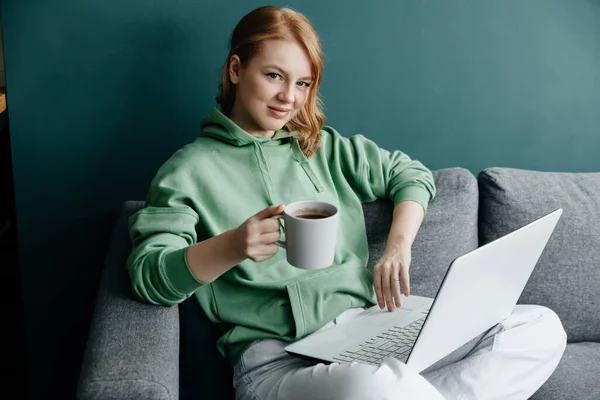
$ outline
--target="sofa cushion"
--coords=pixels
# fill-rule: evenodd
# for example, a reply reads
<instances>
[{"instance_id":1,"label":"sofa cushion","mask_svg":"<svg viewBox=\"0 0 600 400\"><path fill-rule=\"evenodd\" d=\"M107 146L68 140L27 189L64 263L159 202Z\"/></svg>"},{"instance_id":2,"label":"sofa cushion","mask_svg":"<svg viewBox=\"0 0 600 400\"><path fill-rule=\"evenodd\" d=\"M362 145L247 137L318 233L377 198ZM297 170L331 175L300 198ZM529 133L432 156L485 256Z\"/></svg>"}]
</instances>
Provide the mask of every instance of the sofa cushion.
<instances>
[{"instance_id":1,"label":"sofa cushion","mask_svg":"<svg viewBox=\"0 0 600 400\"><path fill-rule=\"evenodd\" d=\"M478 191L476 177L469 171L462 168L448 168L432 171L438 193L430 204L426 215L415 239L413 246L410 274L411 280L411 294L434 297L449 266L453 259L478 247L477 217L478 211ZM369 257L368 268L372 270L385 249L393 214L393 204L387 200L379 200L364 205L364 209L369 247Z\"/></svg>"},{"instance_id":2,"label":"sofa cushion","mask_svg":"<svg viewBox=\"0 0 600 400\"><path fill-rule=\"evenodd\" d=\"M180 369L178 364L179 334L179 316L177 309L146 304L136 299L132 292L130 280L124 265L131 248L129 237L127 220L135 212L144 206L143 202L128 201L123 204L123 208L112 233L99 288L96 299L95 308L87 340L85 355L82 363L76 397L81 400L96 399L174 399L179 398L179 377Z\"/></svg>"},{"instance_id":3,"label":"sofa cushion","mask_svg":"<svg viewBox=\"0 0 600 400\"><path fill-rule=\"evenodd\" d=\"M551 308L559 315L567 332L569 342L588 341L600 341L600 303L598 299L600 292L600 173L555 173L503 168L487 168L478 175L480 198L480 243L484 244L496 239L558 208L563 208L563 213L518 303L540 304Z\"/></svg>"},{"instance_id":4,"label":"sofa cushion","mask_svg":"<svg viewBox=\"0 0 600 400\"><path fill-rule=\"evenodd\" d=\"M598 377L600 377L600 343L586 342L581 343L572 343L568 344L564 354L557 368L548 380L531 398L531 400L596 400L600 399L600 386L598 383Z\"/></svg>"}]
</instances>

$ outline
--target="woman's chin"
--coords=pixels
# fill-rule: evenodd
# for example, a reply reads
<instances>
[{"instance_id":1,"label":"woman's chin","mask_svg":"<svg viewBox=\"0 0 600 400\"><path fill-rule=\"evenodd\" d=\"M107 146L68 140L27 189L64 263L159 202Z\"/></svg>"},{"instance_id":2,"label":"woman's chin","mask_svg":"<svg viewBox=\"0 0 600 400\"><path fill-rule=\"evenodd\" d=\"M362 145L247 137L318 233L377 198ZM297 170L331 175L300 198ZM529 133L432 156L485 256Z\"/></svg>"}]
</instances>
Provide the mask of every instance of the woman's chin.
<instances>
[{"instance_id":1,"label":"woman's chin","mask_svg":"<svg viewBox=\"0 0 600 400\"><path fill-rule=\"evenodd\" d=\"M276 123L268 123L263 125L263 129L267 131L275 131L275 132L282 129L285 125L285 123L281 121L277 121Z\"/></svg>"}]
</instances>

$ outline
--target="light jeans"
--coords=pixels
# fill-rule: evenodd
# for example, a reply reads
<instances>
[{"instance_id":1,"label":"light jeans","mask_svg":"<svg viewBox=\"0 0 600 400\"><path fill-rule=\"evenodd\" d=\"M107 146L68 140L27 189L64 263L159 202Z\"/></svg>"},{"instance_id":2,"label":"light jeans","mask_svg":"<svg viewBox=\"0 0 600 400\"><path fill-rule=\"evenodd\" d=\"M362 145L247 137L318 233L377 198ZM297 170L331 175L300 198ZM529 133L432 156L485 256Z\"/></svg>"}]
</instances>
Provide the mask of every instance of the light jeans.
<instances>
[{"instance_id":1,"label":"light jeans","mask_svg":"<svg viewBox=\"0 0 600 400\"><path fill-rule=\"evenodd\" d=\"M283 348L290 343L271 339L257 342L246 351L234 367L234 384L237 400L374 400L385 399L412 400L497 399L508 400L529 398L550 376L558 364L566 347L566 334L557 315L549 309L541 306L518 305L509 317L439 361L420 374L403 363L393 358L386 359L378 366L357 363L345 364L332 363L328 365L304 360L288 355ZM330 326L341 321L355 318L363 309L349 309L325 326Z\"/></svg>"}]
</instances>

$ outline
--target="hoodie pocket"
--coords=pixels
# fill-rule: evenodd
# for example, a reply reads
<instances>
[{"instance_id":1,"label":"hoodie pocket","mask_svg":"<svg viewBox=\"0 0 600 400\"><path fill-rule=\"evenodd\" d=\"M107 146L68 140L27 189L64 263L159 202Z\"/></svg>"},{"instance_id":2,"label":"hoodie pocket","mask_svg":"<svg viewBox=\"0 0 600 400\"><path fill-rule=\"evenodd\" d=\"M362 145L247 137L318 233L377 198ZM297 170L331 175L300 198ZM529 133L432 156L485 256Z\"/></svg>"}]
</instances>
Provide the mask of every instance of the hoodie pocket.
<instances>
[{"instance_id":1,"label":"hoodie pocket","mask_svg":"<svg viewBox=\"0 0 600 400\"><path fill-rule=\"evenodd\" d=\"M301 280L287 285L287 289L295 325L295 339L299 339L315 331L349 308L369 306L375 304L376 297L373 285L373 275L363 266L340 265L320 270L317 274L312 274Z\"/></svg>"}]
</instances>

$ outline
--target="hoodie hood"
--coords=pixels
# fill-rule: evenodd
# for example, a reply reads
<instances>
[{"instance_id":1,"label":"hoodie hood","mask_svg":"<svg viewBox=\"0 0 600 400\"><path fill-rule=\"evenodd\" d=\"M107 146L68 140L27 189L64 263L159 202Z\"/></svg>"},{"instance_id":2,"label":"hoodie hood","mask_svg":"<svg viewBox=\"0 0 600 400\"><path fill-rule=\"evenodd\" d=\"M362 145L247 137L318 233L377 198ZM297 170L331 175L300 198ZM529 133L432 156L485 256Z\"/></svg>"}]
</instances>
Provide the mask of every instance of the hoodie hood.
<instances>
[{"instance_id":1,"label":"hoodie hood","mask_svg":"<svg viewBox=\"0 0 600 400\"><path fill-rule=\"evenodd\" d=\"M287 138L294 138L298 132L290 132L284 129L278 130L272 138L260 137L254 136L248 133L241 128L217 108L215 106L201 122L201 129L200 136L206 136L234 146L243 146L252 144L256 142L263 144L283 144Z\"/></svg>"},{"instance_id":2,"label":"hoodie hood","mask_svg":"<svg viewBox=\"0 0 600 400\"><path fill-rule=\"evenodd\" d=\"M290 132L284 129L278 130L272 138L254 136L246 132L215 107L208 114L201 122L201 128L200 137L209 137L232 146L241 147L247 146L249 150L254 152L258 168L260 172L269 201L270 205L276 205L280 203L276 201L277 197L274 191L270 170L263 150L263 146L283 145L290 145L292 154L295 161L298 162L318 193L322 192L325 189L312 169L308 160L301 150L299 143L296 137L298 132Z\"/></svg>"}]
</instances>

